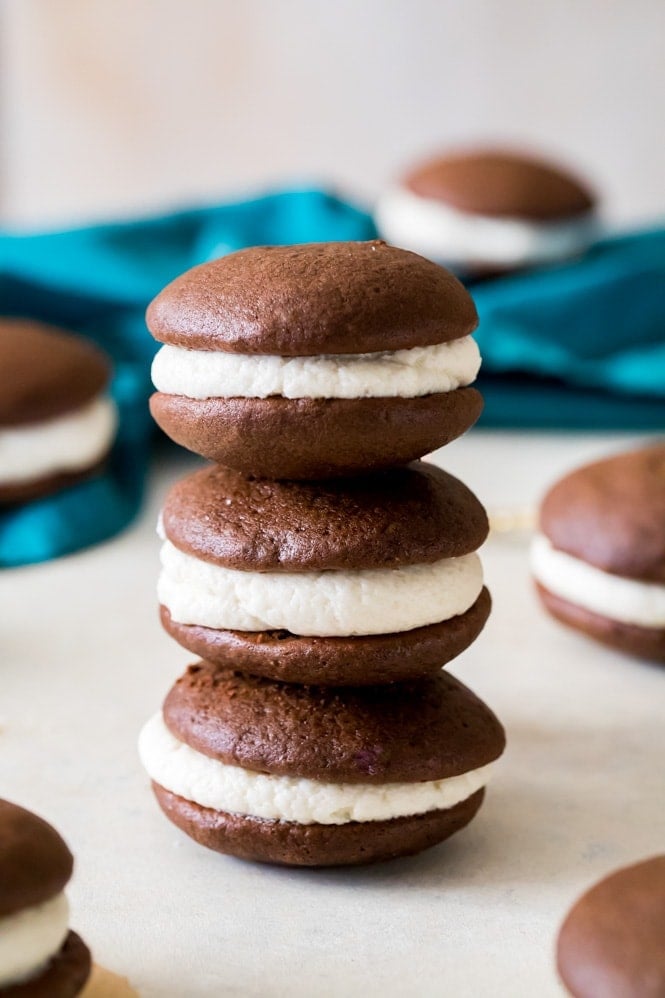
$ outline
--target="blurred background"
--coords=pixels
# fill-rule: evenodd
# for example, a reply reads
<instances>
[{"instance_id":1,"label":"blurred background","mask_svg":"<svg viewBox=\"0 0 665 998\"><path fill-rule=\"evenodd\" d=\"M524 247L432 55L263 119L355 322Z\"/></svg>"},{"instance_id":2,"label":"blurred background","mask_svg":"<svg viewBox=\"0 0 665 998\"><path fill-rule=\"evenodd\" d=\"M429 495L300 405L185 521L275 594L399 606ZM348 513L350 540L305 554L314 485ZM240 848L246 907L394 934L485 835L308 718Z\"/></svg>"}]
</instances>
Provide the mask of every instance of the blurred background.
<instances>
[{"instance_id":1,"label":"blurred background","mask_svg":"<svg viewBox=\"0 0 665 998\"><path fill-rule=\"evenodd\" d=\"M376 194L404 165L438 147L486 138L514 142L552 154L590 177L602 194L608 218L625 225L665 215L665 58L665 4L660 0L349 0L111 0L0 0L1 90L0 224L36 228L133 214L257 192L281 183L333 183L341 193L371 204Z\"/></svg>"}]
</instances>

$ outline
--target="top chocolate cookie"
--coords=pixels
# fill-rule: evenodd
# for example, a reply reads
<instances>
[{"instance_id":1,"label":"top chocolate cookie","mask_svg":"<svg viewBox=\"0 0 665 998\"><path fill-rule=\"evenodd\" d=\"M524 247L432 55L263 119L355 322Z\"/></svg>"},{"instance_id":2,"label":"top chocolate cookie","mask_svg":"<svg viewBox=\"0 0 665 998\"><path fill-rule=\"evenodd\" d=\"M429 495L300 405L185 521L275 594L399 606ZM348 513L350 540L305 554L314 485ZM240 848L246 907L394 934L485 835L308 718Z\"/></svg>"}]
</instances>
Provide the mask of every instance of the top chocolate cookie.
<instances>
[{"instance_id":1,"label":"top chocolate cookie","mask_svg":"<svg viewBox=\"0 0 665 998\"><path fill-rule=\"evenodd\" d=\"M11 802L0 799L0 918L45 902L59 893L71 877L73 866L73 858L66 844L52 826L33 813Z\"/></svg>"},{"instance_id":2,"label":"top chocolate cookie","mask_svg":"<svg viewBox=\"0 0 665 998\"><path fill-rule=\"evenodd\" d=\"M648 582L665 583L665 443L659 443L648 447L614 456L580 468L558 481L544 497L540 514L541 530L554 548L609 573Z\"/></svg>"},{"instance_id":3,"label":"top chocolate cookie","mask_svg":"<svg viewBox=\"0 0 665 998\"><path fill-rule=\"evenodd\" d=\"M428 260L378 241L346 242L250 248L193 268L168 285L153 301L147 311L147 325L156 340L193 349L287 356L337 355L405 349L436 344L468 336L477 325L477 313L469 295L453 275Z\"/></svg>"},{"instance_id":4,"label":"top chocolate cookie","mask_svg":"<svg viewBox=\"0 0 665 998\"><path fill-rule=\"evenodd\" d=\"M15 426L48 420L81 407L102 392L110 378L110 365L105 355L90 342L72 334L30 320L14 319L2 319L0 326L0 426Z\"/></svg>"},{"instance_id":5,"label":"top chocolate cookie","mask_svg":"<svg viewBox=\"0 0 665 998\"><path fill-rule=\"evenodd\" d=\"M585 214L594 207L595 198L585 184L564 170L534 157L506 151L481 151L453 154L434 158L412 169L403 180L403 185L421 197L444 202L462 212L487 216L516 218L544 222L550 222Z\"/></svg>"}]
</instances>

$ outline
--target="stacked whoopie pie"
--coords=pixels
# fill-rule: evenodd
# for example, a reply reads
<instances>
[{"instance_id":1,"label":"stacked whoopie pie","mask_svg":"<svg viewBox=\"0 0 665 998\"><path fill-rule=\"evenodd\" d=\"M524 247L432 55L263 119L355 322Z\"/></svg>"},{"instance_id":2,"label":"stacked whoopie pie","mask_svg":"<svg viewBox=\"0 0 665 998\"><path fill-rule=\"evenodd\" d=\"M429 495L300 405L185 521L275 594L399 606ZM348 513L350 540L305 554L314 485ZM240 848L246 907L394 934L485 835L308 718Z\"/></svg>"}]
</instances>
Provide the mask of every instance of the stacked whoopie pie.
<instances>
[{"instance_id":1,"label":"stacked whoopie pie","mask_svg":"<svg viewBox=\"0 0 665 998\"><path fill-rule=\"evenodd\" d=\"M355 864L410 854L441 841L468 823L481 805L491 766L504 750L504 732L491 710L441 667L474 642L488 617L490 602L477 552L488 532L486 512L465 484L418 458L465 432L477 418L483 401L471 386L481 361L471 335L477 321L474 305L461 284L444 269L412 253L377 242L252 248L195 268L166 287L147 310L148 327L163 345L154 362L152 410L157 423L176 441L215 462L178 482L167 495L159 527L163 540L159 596L163 626L181 645L203 658L178 680L140 736L140 754L166 816L194 839L215 850L255 860L296 865Z\"/></svg>"}]
</instances>

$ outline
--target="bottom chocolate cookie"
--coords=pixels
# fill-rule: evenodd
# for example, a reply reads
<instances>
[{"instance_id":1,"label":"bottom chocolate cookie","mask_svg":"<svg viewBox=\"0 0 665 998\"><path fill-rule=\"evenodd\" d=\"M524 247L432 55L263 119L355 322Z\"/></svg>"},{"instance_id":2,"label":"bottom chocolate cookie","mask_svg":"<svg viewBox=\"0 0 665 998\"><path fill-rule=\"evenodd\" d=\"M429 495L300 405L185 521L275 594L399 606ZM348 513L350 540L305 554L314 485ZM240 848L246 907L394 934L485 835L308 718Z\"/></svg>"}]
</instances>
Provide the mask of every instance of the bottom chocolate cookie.
<instances>
[{"instance_id":1,"label":"bottom chocolate cookie","mask_svg":"<svg viewBox=\"0 0 665 998\"><path fill-rule=\"evenodd\" d=\"M332 398L218 398L196 399L157 392L150 398L150 410L159 427L177 443L215 462L261 478L302 480L361 474L408 463L447 444L467 431L479 418L482 408L482 396L474 387L463 388L411 398L400 397Z\"/></svg>"},{"instance_id":2,"label":"bottom chocolate cookie","mask_svg":"<svg viewBox=\"0 0 665 998\"><path fill-rule=\"evenodd\" d=\"M197 842L213 850L247 860L282 865L310 867L366 864L411 855L440 843L468 824L479 810L484 797L484 788L452 807L417 815L381 821L351 822L344 824L301 824L227 813L200 806L170 792L153 782L152 786L159 805L169 819Z\"/></svg>"},{"instance_id":3,"label":"bottom chocolate cookie","mask_svg":"<svg viewBox=\"0 0 665 998\"><path fill-rule=\"evenodd\" d=\"M554 594L536 582L536 588L545 607L557 620L566 625L584 633L605 645L642 659L665 664L665 629L655 629L619 622L593 612L568 601Z\"/></svg>"},{"instance_id":4,"label":"bottom chocolate cookie","mask_svg":"<svg viewBox=\"0 0 665 998\"><path fill-rule=\"evenodd\" d=\"M334 686L360 686L405 681L435 673L470 646L479 635L489 616L491 601L488 590L484 588L469 611L445 621L405 632L381 635L357 636L350 638L297 636L285 631L251 632L221 630L174 622L166 606L160 607L161 622L167 632L182 646L206 660L230 668L282 682Z\"/></svg>"},{"instance_id":5,"label":"bottom chocolate cookie","mask_svg":"<svg viewBox=\"0 0 665 998\"><path fill-rule=\"evenodd\" d=\"M13 985L0 989L0 998L73 998L80 994L90 974L91 966L90 952L80 937L70 930L61 949L49 962L45 969L38 975Z\"/></svg>"},{"instance_id":6,"label":"bottom chocolate cookie","mask_svg":"<svg viewBox=\"0 0 665 998\"><path fill-rule=\"evenodd\" d=\"M29 502L49 496L95 476L101 473L106 465L106 456L103 461L99 462L92 468L87 468L73 472L59 473L28 481L0 485L0 505L12 505Z\"/></svg>"}]
</instances>

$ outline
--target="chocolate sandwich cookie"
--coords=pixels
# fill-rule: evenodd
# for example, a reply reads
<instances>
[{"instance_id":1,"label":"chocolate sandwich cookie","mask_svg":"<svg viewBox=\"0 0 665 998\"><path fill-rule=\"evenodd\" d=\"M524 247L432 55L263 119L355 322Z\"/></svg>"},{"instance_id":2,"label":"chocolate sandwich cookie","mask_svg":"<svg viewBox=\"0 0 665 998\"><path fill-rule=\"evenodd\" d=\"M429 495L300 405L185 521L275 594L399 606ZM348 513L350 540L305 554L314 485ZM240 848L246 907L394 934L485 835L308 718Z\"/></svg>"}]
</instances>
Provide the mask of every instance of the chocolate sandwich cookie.
<instances>
[{"instance_id":1,"label":"chocolate sandwich cookie","mask_svg":"<svg viewBox=\"0 0 665 998\"><path fill-rule=\"evenodd\" d=\"M455 439L476 421L483 405L480 394L472 387L481 361L471 334L477 324L476 308L462 285L443 268L411 253L374 241L251 248L194 268L167 286L148 308L147 323L155 339L164 343L153 363L153 380L157 389L151 400L151 411L158 424L176 442L205 457L250 474L279 479L312 479L359 473L409 462Z\"/></svg>"},{"instance_id":2,"label":"chocolate sandwich cookie","mask_svg":"<svg viewBox=\"0 0 665 998\"><path fill-rule=\"evenodd\" d=\"M665 994L665 855L660 855L613 873L592 888L577 902L568 915L560 931L557 948L558 971L567 989L574 998L663 998Z\"/></svg>"},{"instance_id":3,"label":"chocolate sandwich cookie","mask_svg":"<svg viewBox=\"0 0 665 998\"><path fill-rule=\"evenodd\" d=\"M149 720L140 737L140 753L160 805L168 817L194 839L210 848L246 859L299 866L360 864L414 853L441 841L468 823L480 807L492 764L505 748L503 728L488 708L456 679L446 673L415 683L346 690L275 683L202 663L191 666L168 693L162 712Z\"/></svg>"},{"instance_id":4,"label":"chocolate sandwich cookie","mask_svg":"<svg viewBox=\"0 0 665 998\"><path fill-rule=\"evenodd\" d=\"M403 680L435 672L475 641L489 615L490 597L483 585L482 568L476 551L487 537L488 525L484 509L467 486L434 465L419 462L370 476L319 483L271 481L251 478L221 466L209 466L175 483L166 497L160 526L164 540L158 589L163 626L181 645L210 661L276 680L325 685L361 685Z\"/></svg>"},{"instance_id":5,"label":"chocolate sandwich cookie","mask_svg":"<svg viewBox=\"0 0 665 998\"><path fill-rule=\"evenodd\" d=\"M582 181L556 165L515 151L481 150L439 156L417 165L380 199L376 210L378 230L390 241L416 250L444 263L457 272L469 275L503 272L521 267L549 263L577 255L587 247L597 234L594 195Z\"/></svg>"},{"instance_id":6,"label":"chocolate sandwich cookie","mask_svg":"<svg viewBox=\"0 0 665 998\"><path fill-rule=\"evenodd\" d=\"M78 935L67 928L69 911L64 889L72 874L73 858L64 841L50 825L32 813L5 800L0 800L0 994L4 998L73 998L81 992L90 972L90 953Z\"/></svg>"},{"instance_id":7,"label":"chocolate sandwich cookie","mask_svg":"<svg viewBox=\"0 0 665 998\"><path fill-rule=\"evenodd\" d=\"M28 320L0 319L0 503L23 502L49 494L90 475L102 464L109 451L115 434L117 415L114 404L106 395L110 374L109 361L95 345L77 336Z\"/></svg>"},{"instance_id":8,"label":"chocolate sandwich cookie","mask_svg":"<svg viewBox=\"0 0 665 998\"><path fill-rule=\"evenodd\" d=\"M665 443L625 453L582 467L557 482L544 498L540 513L540 531L533 542L532 570L543 604L557 619L608 645L644 659L665 663Z\"/></svg>"}]
</instances>

